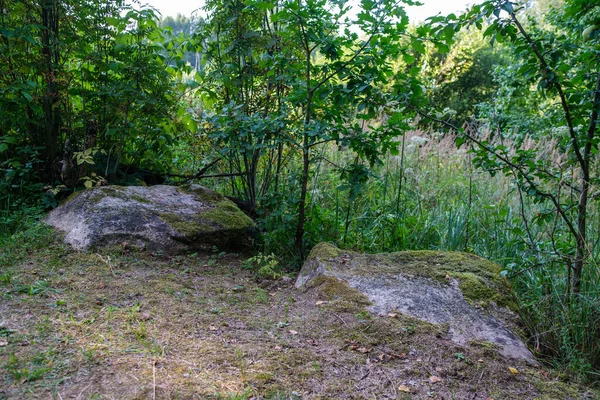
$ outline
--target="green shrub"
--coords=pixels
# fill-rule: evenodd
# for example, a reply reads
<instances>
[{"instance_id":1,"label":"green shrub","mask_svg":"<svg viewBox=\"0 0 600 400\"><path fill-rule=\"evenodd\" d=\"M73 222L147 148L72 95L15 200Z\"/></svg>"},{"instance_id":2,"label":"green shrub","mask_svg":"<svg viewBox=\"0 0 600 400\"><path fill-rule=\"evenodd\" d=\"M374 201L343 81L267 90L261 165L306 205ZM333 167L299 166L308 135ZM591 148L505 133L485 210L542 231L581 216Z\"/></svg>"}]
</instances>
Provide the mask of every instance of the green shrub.
<instances>
[{"instance_id":1,"label":"green shrub","mask_svg":"<svg viewBox=\"0 0 600 400\"><path fill-rule=\"evenodd\" d=\"M277 279L284 275L281 267L275 255L274 254L264 255L260 253L256 256L252 257L248 259L244 262L243 267L253 272L257 279Z\"/></svg>"}]
</instances>

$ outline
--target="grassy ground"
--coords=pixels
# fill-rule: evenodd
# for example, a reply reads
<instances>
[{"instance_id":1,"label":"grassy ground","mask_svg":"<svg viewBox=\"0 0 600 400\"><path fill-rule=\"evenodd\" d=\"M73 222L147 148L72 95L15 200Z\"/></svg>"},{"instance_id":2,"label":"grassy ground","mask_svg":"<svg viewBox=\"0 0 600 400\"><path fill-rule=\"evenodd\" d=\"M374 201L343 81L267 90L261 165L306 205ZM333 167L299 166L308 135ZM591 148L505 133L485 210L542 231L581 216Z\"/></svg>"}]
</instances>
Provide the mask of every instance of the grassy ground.
<instances>
[{"instance_id":1,"label":"grassy ground","mask_svg":"<svg viewBox=\"0 0 600 400\"><path fill-rule=\"evenodd\" d=\"M0 248L0 257L5 264L0 273L0 399L49 398L62 399L241 399L258 398L281 399L534 399L575 399L594 398L591 392L564 382L554 372L504 359L492 348L483 344L461 347L447 340L444 329L407 318L371 315L363 306L335 296L326 286L303 291L294 290L292 279L258 282L242 267L242 257L232 254L199 254L171 257L160 254L135 253L120 249L100 254L75 252L47 236L40 246L12 243L18 249ZM509 367L515 368L520 374L511 373Z\"/></svg>"}]
</instances>

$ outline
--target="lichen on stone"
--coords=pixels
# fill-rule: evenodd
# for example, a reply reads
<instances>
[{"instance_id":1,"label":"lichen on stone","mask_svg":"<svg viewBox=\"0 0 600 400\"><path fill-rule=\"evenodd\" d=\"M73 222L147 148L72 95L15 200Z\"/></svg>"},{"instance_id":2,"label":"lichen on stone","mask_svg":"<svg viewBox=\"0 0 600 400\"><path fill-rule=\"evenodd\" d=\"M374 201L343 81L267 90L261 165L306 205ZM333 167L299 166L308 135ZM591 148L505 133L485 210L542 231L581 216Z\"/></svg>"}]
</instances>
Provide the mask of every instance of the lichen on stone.
<instances>
[{"instance_id":1,"label":"lichen on stone","mask_svg":"<svg viewBox=\"0 0 600 400\"><path fill-rule=\"evenodd\" d=\"M151 204L151 202L146 198L140 195L132 195L131 198L132 199L140 203L147 204Z\"/></svg>"},{"instance_id":2,"label":"lichen on stone","mask_svg":"<svg viewBox=\"0 0 600 400\"><path fill-rule=\"evenodd\" d=\"M99 188L95 193L97 195L103 194L103 196L99 198L98 202L102 197L106 197L108 196L125 200L129 199L124 187L115 185L107 186Z\"/></svg>"}]
</instances>

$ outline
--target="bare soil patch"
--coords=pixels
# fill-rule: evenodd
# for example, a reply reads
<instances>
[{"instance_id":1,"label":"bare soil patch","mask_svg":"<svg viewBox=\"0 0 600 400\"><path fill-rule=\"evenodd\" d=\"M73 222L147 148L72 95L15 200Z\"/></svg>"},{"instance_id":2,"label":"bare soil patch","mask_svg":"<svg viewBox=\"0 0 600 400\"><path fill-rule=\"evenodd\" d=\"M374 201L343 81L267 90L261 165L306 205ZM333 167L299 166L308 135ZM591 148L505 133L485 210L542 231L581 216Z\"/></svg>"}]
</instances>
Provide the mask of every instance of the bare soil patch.
<instances>
[{"instance_id":1,"label":"bare soil patch","mask_svg":"<svg viewBox=\"0 0 600 400\"><path fill-rule=\"evenodd\" d=\"M370 315L362 298L342 295L325 281L319 286L299 291L293 287L293 279L257 282L241 265L244 257L222 253L167 256L157 253L129 252L123 249L97 254L76 252L54 241L49 247L31 252L25 262L2 270L0 313L0 399L263 399L593 399L595 395L576 385L563 382L561 374L502 357L490 343L475 343L462 347L448 340L447 327L428 324L399 314Z\"/></svg>"}]
</instances>

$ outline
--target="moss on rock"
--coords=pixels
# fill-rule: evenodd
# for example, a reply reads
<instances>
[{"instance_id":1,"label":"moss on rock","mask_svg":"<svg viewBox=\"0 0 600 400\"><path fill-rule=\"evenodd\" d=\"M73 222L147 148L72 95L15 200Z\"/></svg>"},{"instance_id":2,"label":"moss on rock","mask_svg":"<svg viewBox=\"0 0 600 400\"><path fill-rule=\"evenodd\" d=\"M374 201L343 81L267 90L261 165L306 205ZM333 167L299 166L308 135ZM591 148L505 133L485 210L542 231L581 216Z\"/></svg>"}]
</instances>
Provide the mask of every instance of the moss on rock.
<instances>
[{"instance_id":1,"label":"moss on rock","mask_svg":"<svg viewBox=\"0 0 600 400\"><path fill-rule=\"evenodd\" d=\"M312 259L318 258L322 263L341 262L337 258L345 254L352 255L350 266L352 272L358 275L393 275L399 273L420 277L430 278L444 285L449 284L449 277L457 280L464 297L470 302L485 307L489 306L492 302L516 311L518 307L507 280L502 276L500 266L478 256L462 252L424 251L407 251L391 253L369 254L361 254L339 249L328 243L321 243L316 246L307 258Z\"/></svg>"},{"instance_id":2,"label":"moss on rock","mask_svg":"<svg viewBox=\"0 0 600 400\"><path fill-rule=\"evenodd\" d=\"M94 196L92 201L99 202L102 198L107 197L117 198L128 201L129 197L124 187L115 185L110 185L112 186L107 186L101 187L94 191ZM93 190L95 189L90 189Z\"/></svg>"},{"instance_id":3,"label":"moss on rock","mask_svg":"<svg viewBox=\"0 0 600 400\"><path fill-rule=\"evenodd\" d=\"M144 197L140 195L132 195L131 198L136 201L140 203L147 204L151 204L151 201Z\"/></svg>"},{"instance_id":4,"label":"moss on rock","mask_svg":"<svg viewBox=\"0 0 600 400\"><path fill-rule=\"evenodd\" d=\"M64 203L68 203L74 200L84 193L85 191L83 190L78 191L74 192L67 197L64 201Z\"/></svg>"},{"instance_id":5,"label":"moss on rock","mask_svg":"<svg viewBox=\"0 0 600 400\"><path fill-rule=\"evenodd\" d=\"M185 242L193 243L201 239L201 241L223 247L229 247L244 248L244 242L241 238L249 233L254 226L253 221L242 212L230 201L223 198L221 202L217 203L214 207L206 211L190 216L183 216L179 214L171 213L162 213L158 216L173 229L183 235Z\"/></svg>"},{"instance_id":6,"label":"moss on rock","mask_svg":"<svg viewBox=\"0 0 600 400\"><path fill-rule=\"evenodd\" d=\"M103 198L114 195L109 186L100 188L84 189L73 193L66 198L63 203L67 204L71 203L80 198L80 196L85 195L85 202L90 205L94 205L100 202ZM119 192L115 191L114 193L118 193L119 194L115 197L124 198L123 194Z\"/></svg>"},{"instance_id":7,"label":"moss on rock","mask_svg":"<svg viewBox=\"0 0 600 400\"><path fill-rule=\"evenodd\" d=\"M160 214L160 218L164 221L175 230L183 235L186 239L190 240L194 240L200 235L204 233L209 232L214 229L208 226L199 219L183 219L180 215L172 213L164 213Z\"/></svg>"},{"instance_id":8,"label":"moss on rock","mask_svg":"<svg viewBox=\"0 0 600 400\"><path fill-rule=\"evenodd\" d=\"M248 248L249 238L255 225L251 219L238 209L234 203L219 194L198 186L192 186L190 191L167 185L158 185L149 187L131 186L126 187L108 186L88 189L71 195L65 206L52 212L46 222L67 233L65 240L78 248L88 248L105 247L123 241L139 243L141 248L159 249L171 252L179 252L189 248L197 249L207 249L213 246L221 248ZM87 229L74 229L74 226L85 226Z\"/></svg>"},{"instance_id":9,"label":"moss on rock","mask_svg":"<svg viewBox=\"0 0 600 400\"><path fill-rule=\"evenodd\" d=\"M330 302L329 306L333 308L337 311L350 312L359 311L372 304L368 297L356 289L349 286L347 282L337 278L329 276L321 275L309 282L308 289L316 289L317 295L320 300L324 300Z\"/></svg>"},{"instance_id":10,"label":"moss on rock","mask_svg":"<svg viewBox=\"0 0 600 400\"><path fill-rule=\"evenodd\" d=\"M516 305L509 295L505 293L504 294L488 285L482 278L471 272L464 273L456 272L456 273L448 274L459 281L459 287L465 298L473 302L483 306L488 306L492 301L501 306L507 307L511 309L516 309Z\"/></svg>"},{"instance_id":11,"label":"moss on rock","mask_svg":"<svg viewBox=\"0 0 600 400\"><path fill-rule=\"evenodd\" d=\"M254 225L253 221L247 216L232 202L226 199L223 199L216 204L214 208L202 214L202 217L211 222L219 225L225 228L233 230L242 230L251 229Z\"/></svg>"},{"instance_id":12,"label":"moss on rock","mask_svg":"<svg viewBox=\"0 0 600 400\"><path fill-rule=\"evenodd\" d=\"M218 193L199 185L192 185L194 184L183 187L179 187L176 189L182 193L189 194L193 194L199 200L204 203L211 204L215 204L220 202L226 199L224 196Z\"/></svg>"},{"instance_id":13,"label":"moss on rock","mask_svg":"<svg viewBox=\"0 0 600 400\"><path fill-rule=\"evenodd\" d=\"M313 247L308 257L309 259L314 258L318 258L322 261L330 260L339 256L342 254L342 250L331 244L326 242L322 242Z\"/></svg>"}]
</instances>

